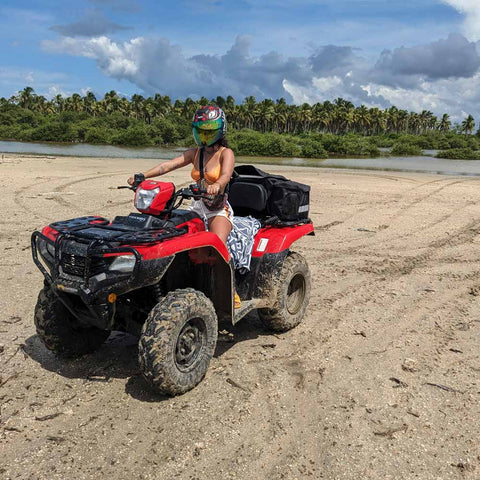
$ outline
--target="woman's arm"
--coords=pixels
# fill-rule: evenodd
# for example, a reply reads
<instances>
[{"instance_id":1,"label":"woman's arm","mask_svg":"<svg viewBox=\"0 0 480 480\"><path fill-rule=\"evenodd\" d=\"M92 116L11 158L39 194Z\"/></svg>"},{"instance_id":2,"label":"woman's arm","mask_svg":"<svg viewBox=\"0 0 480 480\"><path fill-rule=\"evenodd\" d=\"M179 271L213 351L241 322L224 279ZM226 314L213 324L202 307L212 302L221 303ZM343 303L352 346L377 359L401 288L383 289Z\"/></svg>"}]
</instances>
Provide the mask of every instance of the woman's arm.
<instances>
[{"instance_id":1,"label":"woman's arm","mask_svg":"<svg viewBox=\"0 0 480 480\"><path fill-rule=\"evenodd\" d=\"M213 184L207 186L207 193L211 195L216 195L219 193L224 191L231 178L235 164L235 160L233 151L229 148L227 148L222 152L221 167L221 174L218 180Z\"/></svg>"},{"instance_id":2,"label":"woman's arm","mask_svg":"<svg viewBox=\"0 0 480 480\"><path fill-rule=\"evenodd\" d=\"M163 175L177 169L187 165L193 162L195 149L190 149L185 152L180 156L168 161L162 163L156 166L144 173L146 179L158 176ZM134 176L132 176L126 182L132 185L134 181Z\"/></svg>"}]
</instances>

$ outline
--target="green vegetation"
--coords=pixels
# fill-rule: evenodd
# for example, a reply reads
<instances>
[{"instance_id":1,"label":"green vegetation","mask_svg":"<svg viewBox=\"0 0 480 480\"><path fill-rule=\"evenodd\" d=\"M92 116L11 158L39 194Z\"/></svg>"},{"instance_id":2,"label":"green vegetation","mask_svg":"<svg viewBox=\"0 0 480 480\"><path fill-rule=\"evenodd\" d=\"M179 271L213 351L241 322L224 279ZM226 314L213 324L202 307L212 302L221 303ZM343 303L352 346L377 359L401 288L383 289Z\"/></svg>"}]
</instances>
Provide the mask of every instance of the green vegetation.
<instances>
[{"instance_id":1,"label":"green vegetation","mask_svg":"<svg viewBox=\"0 0 480 480\"><path fill-rule=\"evenodd\" d=\"M436 156L438 158L452 159L469 160L480 160L480 151L475 151L468 147L466 148L457 148L445 150L440 151Z\"/></svg>"},{"instance_id":2,"label":"green vegetation","mask_svg":"<svg viewBox=\"0 0 480 480\"><path fill-rule=\"evenodd\" d=\"M36 94L30 86L9 99L0 98L0 139L26 141L78 142L138 146L170 145L193 146L191 131L191 119L198 106L213 103L224 109L229 123L228 140L237 155L280 156L297 156L311 158L324 158L328 156L379 156L381 148L389 148L392 155L421 155L423 150L441 149L440 155L453 155L457 158L471 158L480 147L480 134L472 135L476 123L470 114L461 124L452 127L448 113L439 118L428 111L417 113L391 107L384 110L363 106L355 107L352 103L341 98L316 104L290 105L283 98L276 101L268 99L258 102L251 95L238 105L231 96L209 100L203 97L197 101L190 99L173 101L167 96L157 95L147 98L134 94L129 101L112 90L99 101L91 91L84 96L77 94L65 98L59 95L50 100Z\"/></svg>"},{"instance_id":3,"label":"green vegetation","mask_svg":"<svg viewBox=\"0 0 480 480\"><path fill-rule=\"evenodd\" d=\"M390 151L392 155L400 156L409 155L420 156L424 153L418 144L412 143L408 143L405 141L395 141Z\"/></svg>"}]
</instances>

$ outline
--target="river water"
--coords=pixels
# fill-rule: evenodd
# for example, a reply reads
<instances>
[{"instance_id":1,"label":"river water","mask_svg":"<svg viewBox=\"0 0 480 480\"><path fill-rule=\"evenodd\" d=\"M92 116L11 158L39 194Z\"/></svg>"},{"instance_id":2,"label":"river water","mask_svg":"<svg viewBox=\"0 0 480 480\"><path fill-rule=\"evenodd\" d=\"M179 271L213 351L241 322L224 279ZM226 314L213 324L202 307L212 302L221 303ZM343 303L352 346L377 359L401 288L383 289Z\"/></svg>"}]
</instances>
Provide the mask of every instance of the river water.
<instances>
[{"instance_id":1,"label":"river water","mask_svg":"<svg viewBox=\"0 0 480 480\"><path fill-rule=\"evenodd\" d=\"M480 160L456 160L438 159L431 156L397 157L359 158L331 158L323 160L315 159L271 157L249 157L237 156L237 163L271 164L295 166L365 169L376 170L411 171L457 175L480 176ZM183 152L184 148L136 147L122 147L106 145L35 143L0 141L0 153L18 153L60 156L132 158L171 159Z\"/></svg>"}]
</instances>

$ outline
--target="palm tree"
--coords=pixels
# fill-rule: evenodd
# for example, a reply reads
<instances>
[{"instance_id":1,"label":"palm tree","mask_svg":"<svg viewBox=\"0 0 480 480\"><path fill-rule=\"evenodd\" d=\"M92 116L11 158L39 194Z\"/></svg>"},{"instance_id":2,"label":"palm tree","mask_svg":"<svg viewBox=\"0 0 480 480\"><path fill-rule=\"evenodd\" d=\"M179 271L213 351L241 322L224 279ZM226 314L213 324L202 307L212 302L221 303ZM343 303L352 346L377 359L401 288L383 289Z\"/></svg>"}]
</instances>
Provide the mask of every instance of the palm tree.
<instances>
[{"instance_id":1,"label":"palm tree","mask_svg":"<svg viewBox=\"0 0 480 480\"><path fill-rule=\"evenodd\" d=\"M145 102L145 98L143 96L136 94L134 94L131 98L131 102L132 112L134 115L136 119L140 119L143 115L143 103Z\"/></svg>"},{"instance_id":2,"label":"palm tree","mask_svg":"<svg viewBox=\"0 0 480 480\"><path fill-rule=\"evenodd\" d=\"M443 132L447 132L449 131L451 127L451 123L449 115L445 113L446 114L443 114L442 118L439 124L439 130Z\"/></svg>"},{"instance_id":3,"label":"palm tree","mask_svg":"<svg viewBox=\"0 0 480 480\"><path fill-rule=\"evenodd\" d=\"M35 97L34 89L32 87L26 86L22 91L18 92L17 98L18 104L20 107L28 109L32 109L34 103Z\"/></svg>"},{"instance_id":4,"label":"palm tree","mask_svg":"<svg viewBox=\"0 0 480 480\"><path fill-rule=\"evenodd\" d=\"M465 133L466 134L471 134L473 131L475 127L475 121L473 116L472 115L468 115L468 117L462 122L461 127L461 131Z\"/></svg>"},{"instance_id":5,"label":"palm tree","mask_svg":"<svg viewBox=\"0 0 480 480\"><path fill-rule=\"evenodd\" d=\"M65 100L64 99L61 94L58 94L54 97L53 102L53 103L58 113L61 113L64 109Z\"/></svg>"},{"instance_id":6,"label":"palm tree","mask_svg":"<svg viewBox=\"0 0 480 480\"><path fill-rule=\"evenodd\" d=\"M72 111L76 112L80 112L83 111L83 102L82 98L79 94L75 93L70 97L68 97L65 101L65 105L66 109Z\"/></svg>"},{"instance_id":7,"label":"palm tree","mask_svg":"<svg viewBox=\"0 0 480 480\"><path fill-rule=\"evenodd\" d=\"M88 91L86 95L83 98L83 109L88 113L92 115L94 115L94 108L93 106L96 102L96 98L92 91Z\"/></svg>"},{"instance_id":8,"label":"palm tree","mask_svg":"<svg viewBox=\"0 0 480 480\"><path fill-rule=\"evenodd\" d=\"M115 111L119 108L118 107L119 98L117 94L114 90L111 90L111 91L105 94L104 98L106 110L107 114Z\"/></svg>"}]
</instances>

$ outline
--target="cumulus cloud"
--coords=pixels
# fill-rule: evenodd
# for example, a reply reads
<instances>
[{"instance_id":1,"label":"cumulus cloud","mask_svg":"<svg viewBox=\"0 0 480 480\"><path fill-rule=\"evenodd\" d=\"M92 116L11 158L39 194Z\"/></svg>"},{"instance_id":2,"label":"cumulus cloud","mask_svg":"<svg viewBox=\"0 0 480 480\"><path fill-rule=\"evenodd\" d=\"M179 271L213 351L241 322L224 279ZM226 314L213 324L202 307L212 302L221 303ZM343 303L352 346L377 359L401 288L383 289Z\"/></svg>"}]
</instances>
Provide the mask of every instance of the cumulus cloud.
<instances>
[{"instance_id":1,"label":"cumulus cloud","mask_svg":"<svg viewBox=\"0 0 480 480\"><path fill-rule=\"evenodd\" d=\"M352 64L356 62L353 48L348 46L343 46L327 45L318 49L315 53L310 56L310 60L312 67L314 73L319 75L330 74L339 70L346 69L344 68L350 69Z\"/></svg>"},{"instance_id":2,"label":"cumulus cloud","mask_svg":"<svg viewBox=\"0 0 480 480\"><path fill-rule=\"evenodd\" d=\"M413 78L420 76L432 79L472 77L480 66L480 60L475 43L470 42L460 34L450 34L447 39L438 41L425 45L408 48L402 47L392 51L386 50L382 53L375 69L377 74L391 77L387 83L395 84L405 81L401 76Z\"/></svg>"},{"instance_id":3,"label":"cumulus cloud","mask_svg":"<svg viewBox=\"0 0 480 480\"><path fill-rule=\"evenodd\" d=\"M84 17L77 21L66 25L58 25L50 27L50 29L59 33L64 36L69 37L85 36L86 37L97 37L109 33L113 33L120 30L127 30L131 27L124 27L108 20L99 10L90 10Z\"/></svg>"},{"instance_id":4,"label":"cumulus cloud","mask_svg":"<svg viewBox=\"0 0 480 480\"><path fill-rule=\"evenodd\" d=\"M257 56L251 55L252 37L240 36L224 55L211 55L205 54L187 57L180 46L172 44L168 39L136 38L124 43L115 42L105 36L94 38L63 37L57 41L43 41L43 48L48 51L92 58L104 74L118 80L127 80L149 95L159 92L174 97L213 98L219 95L231 95L239 101L252 94L258 99L283 97L295 103L312 103L343 97L358 105L362 104L384 108L395 105L400 108L419 110L428 109L438 113L448 112L453 116L468 108L480 110L480 95L477 91L480 61L475 45L460 35L451 35L446 39L422 46L384 51L375 64L368 64L355 48L329 45L318 48L308 57L287 57L273 51Z\"/></svg>"},{"instance_id":5,"label":"cumulus cloud","mask_svg":"<svg viewBox=\"0 0 480 480\"><path fill-rule=\"evenodd\" d=\"M252 39L246 36L239 36L233 46L223 56L199 55L187 58L180 47L172 44L166 39L150 39L141 37L122 43L117 43L104 36L99 38L85 39L66 37L56 41L43 41L43 48L48 51L82 56L95 59L99 67L106 75L119 79L126 79L137 85L147 93L162 92L181 97L190 96L195 97L225 95L231 94L240 98L251 95L263 98L267 96L280 97L287 94L282 85L283 79L287 77L301 85L306 85L311 79L310 65L307 58L284 57L276 52L271 52L259 57L252 57L249 53Z\"/></svg>"},{"instance_id":6,"label":"cumulus cloud","mask_svg":"<svg viewBox=\"0 0 480 480\"><path fill-rule=\"evenodd\" d=\"M480 2L477 0L440 0L444 3L453 7L461 14L465 15L464 26L464 32L468 38L475 41L480 40Z\"/></svg>"}]
</instances>

